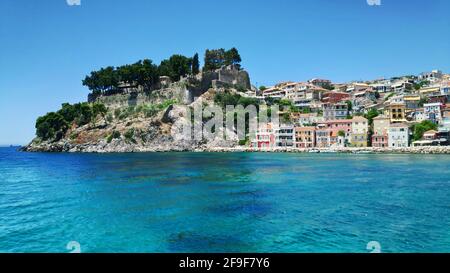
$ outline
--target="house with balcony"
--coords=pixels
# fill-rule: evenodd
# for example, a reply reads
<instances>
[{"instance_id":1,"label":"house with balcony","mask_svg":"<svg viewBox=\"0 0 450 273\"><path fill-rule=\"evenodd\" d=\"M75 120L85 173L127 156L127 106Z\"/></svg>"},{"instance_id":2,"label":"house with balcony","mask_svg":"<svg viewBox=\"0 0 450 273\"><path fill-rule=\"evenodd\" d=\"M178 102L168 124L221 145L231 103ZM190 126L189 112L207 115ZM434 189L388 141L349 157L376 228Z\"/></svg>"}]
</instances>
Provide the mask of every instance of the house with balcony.
<instances>
[{"instance_id":1,"label":"house with balcony","mask_svg":"<svg viewBox=\"0 0 450 273\"><path fill-rule=\"evenodd\" d=\"M402 79L394 82L391 86L391 91L397 93L397 94L408 93L412 91L414 87L414 81L410 79Z\"/></svg>"},{"instance_id":2,"label":"house with balcony","mask_svg":"<svg viewBox=\"0 0 450 273\"><path fill-rule=\"evenodd\" d=\"M332 143L332 134L333 134L332 130L328 129L326 124L319 124L316 129L315 133L316 137L316 147L321 148L326 148L331 147Z\"/></svg>"},{"instance_id":3,"label":"house with balcony","mask_svg":"<svg viewBox=\"0 0 450 273\"><path fill-rule=\"evenodd\" d=\"M394 148L409 147L409 128L407 124L405 123L395 123L390 125L388 129L388 145L390 148Z\"/></svg>"},{"instance_id":4,"label":"house with balcony","mask_svg":"<svg viewBox=\"0 0 450 273\"><path fill-rule=\"evenodd\" d=\"M372 143L372 147L376 147L381 148L388 147L388 132L390 125L390 118L386 116L381 115L376 117L373 120L373 128Z\"/></svg>"},{"instance_id":5,"label":"house with balcony","mask_svg":"<svg viewBox=\"0 0 450 273\"><path fill-rule=\"evenodd\" d=\"M437 103L430 103L424 104L424 114L427 120L429 120L437 124L441 122L442 118L442 111L444 107L445 106L441 103L439 102Z\"/></svg>"},{"instance_id":6,"label":"house with balcony","mask_svg":"<svg viewBox=\"0 0 450 273\"><path fill-rule=\"evenodd\" d=\"M406 109L415 109L419 108L420 100L421 99L419 95L404 95L403 97L403 101L405 104Z\"/></svg>"},{"instance_id":7,"label":"house with balcony","mask_svg":"<svg viewBox=\"0 0 450 273\"><path fill-rule=\"evenodd\" d=\"M312 148L316 146L316 128L313 126L308 126L306 127L296 127L295 130L295 147L298 148Z\"/></svg>"},{"instance_id":8,"label":"house with balcony","mask_svg":"<svg viewBox=\"0 0 450 273\"><path fill-rule=\"evenodd\" d=\"M386 108L386 112L385 114L390 118L390 122L393 123L399 123L406 122L406 105L403 103L390 103Z\"/></svg>"},{"instance_id":9,"label":"house with balcony","mask_svg":"<svg viewBox=\"0 0 450 273\"><path fill-rule=\"evenodd\" d=\"M274 127L272 123L266 123L268 124L259 125L258 129L256 132L254 137L251 142L252 147L256 149L270 149L274 148L276 144L275 141Z\"/></svg>"},{"instance_id":10,"label":"house with balcony","mask_svg":"<svg viewBox=\"0 0 450 273\"><path fill-rule=\"evenodd\" d=\"M348 106L346 102L342 102L338 103L329 103L323 104L323 116L325 121L333 120L346 119L349 114Z\"/></svg>"},{"instance_id":11,"label":"house with balcony","mask_svg":"<svg viewBox=\"0 0 450 273\"><path fill-rule=\"evenodd\" d=\"M360 116L356 116L352 118L351 131L351 135L350 142L353 147L367 147L368 145L368 131L369 127L368 120L365 118Z\"/></svg>"},{"instance_id":12,"label":"house with balcony","mask_svg":"<svg viewBox=\"0 0 450 273\"><path fill-rule=\"evenodd\" d=\"M295 142L295 133L294 126L290 125L281 125L278 127L274 128L275 144L276 147L293 147Z\"/></svg>"},{"instance_id":13,"label":"house with balcony","mask_svg":"<svg viewBox=\"0 0 450 273\"><path fill-rule=\"evenodd\" d=\"M384 81L379 81L371 84L369 85L375 92L382 93L386 93L391 92L392 88L391 85L391 81L389 80L382 80Z\"/></svg>"},{"instance_id":14,"label":"house with balcony","mask_svg":"<svg viewBox=\"0 0 450 273\"><path fill-rule=\"evenodd\" d=\"M441 86L439 85L431 85L433 86L423 87L419 90L420 97L428 97L432 96L441 95Z\"/></svg>"}]
</instances>

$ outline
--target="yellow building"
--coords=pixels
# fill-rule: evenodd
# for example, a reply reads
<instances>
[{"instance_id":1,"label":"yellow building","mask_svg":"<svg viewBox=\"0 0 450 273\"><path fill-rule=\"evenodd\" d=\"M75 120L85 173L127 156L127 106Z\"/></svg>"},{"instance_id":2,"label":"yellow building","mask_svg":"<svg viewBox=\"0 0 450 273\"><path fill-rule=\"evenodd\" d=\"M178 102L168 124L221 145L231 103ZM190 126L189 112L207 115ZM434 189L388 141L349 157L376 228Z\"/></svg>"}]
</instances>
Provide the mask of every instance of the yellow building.
<instances>
[{"instance_id":1,"label":"yellow building","mask_svg":"<svg viewBox=\"0 0 450 273\"><path fill-rule=\"evenodd\" d=\"M386 114L390 119L390 123L394 123L406 122L406 105L403 103L391 103L391 104L387 106L385 115Z\"/></svg>"},{"instance_id":2,"label":"yellow building","mask_svg":"<svg viewBox=\"0 0 450 273\"><path fill-rule=\"evenodd\" d=\"M369 126L368 121L366 118L359 116L355 116L352 120L351 138L350 142L353 147L367 147L368 145L368 132Z\"/></svg>"}]
</instances>

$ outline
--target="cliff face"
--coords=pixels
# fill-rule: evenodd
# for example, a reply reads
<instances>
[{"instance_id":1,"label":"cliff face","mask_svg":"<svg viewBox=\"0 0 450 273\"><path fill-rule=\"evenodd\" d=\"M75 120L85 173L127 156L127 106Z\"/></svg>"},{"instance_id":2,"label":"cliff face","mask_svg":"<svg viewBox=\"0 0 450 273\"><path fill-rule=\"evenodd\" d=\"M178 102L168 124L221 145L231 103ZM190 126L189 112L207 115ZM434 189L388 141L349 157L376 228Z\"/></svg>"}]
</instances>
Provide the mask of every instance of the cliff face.
<instances>
[{"instance_id":1,"label":"cliff face","mask_svg":"<svg viewBox=\"0 0 450 273\"><path fill-rule=\"evenodd\" d=\"M203 77L195 79L184 79L179 82L170 84L161 89L146 93L138 90L107 96L95 97L94 102L102 103L108 108L108 112L103 118L99 116L95 121L79 127L73 124L62 138L58 141L36 138L27 146L22 149L26 151L53 152L141 152L176 151L197 151L208 150L219 147L230 148L238 146L238 139L225 140L221 138L206 140L196 140L191 137L182 137L183 126L191 123L192 119L191 115L187 116L187 112L200 104L204 107L214 104L214 95L218 92L224 92L224 88L215 86L220 77L220 71L216 76L207 75L208 84ZM225 84L230 92L237 92L236 88L240 89L250 87L248 75L245 71L235 71L223 81L223 77L221 83ZM244 88L240 85L248 80L248 84ZM208 85L212 88L205 89Z\"/></svg>"}]
</instances>

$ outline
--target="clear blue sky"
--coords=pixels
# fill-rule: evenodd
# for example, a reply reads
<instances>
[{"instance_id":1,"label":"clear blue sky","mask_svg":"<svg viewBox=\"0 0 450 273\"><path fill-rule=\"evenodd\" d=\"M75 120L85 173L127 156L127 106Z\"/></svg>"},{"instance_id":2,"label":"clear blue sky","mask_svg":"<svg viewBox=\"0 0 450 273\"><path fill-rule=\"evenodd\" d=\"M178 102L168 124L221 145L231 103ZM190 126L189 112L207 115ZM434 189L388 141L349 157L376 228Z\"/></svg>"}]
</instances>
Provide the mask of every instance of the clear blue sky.
<instances>
[{"instance_id":1,"label":"clear blue sky","mask_svg":"<svg viewBox=\"0 0 450 273\"><path fill-rule=\"evenodd\" d=\"M120 65L148 57L158 62L174 53L193 55L196 51L202 55L206 48L237 47L243 59L243 65L250 73L253 84L267 85L286 80L300 81L315 77L323 77L339 82L417 73L438 68L450 73L450 19L448 15L450 0L381 0L382 6L369 6L365 0L229 0L225 1L205 0L81 0L81 6L68 6L65 0L1 0L0 5L0 144L25 144L33 138L35 118L48 112L57 110L63 102L73 103L85 100L89 91L81 85L82 78L91 71L107 65Z\"/></svg>"}]
</instances>

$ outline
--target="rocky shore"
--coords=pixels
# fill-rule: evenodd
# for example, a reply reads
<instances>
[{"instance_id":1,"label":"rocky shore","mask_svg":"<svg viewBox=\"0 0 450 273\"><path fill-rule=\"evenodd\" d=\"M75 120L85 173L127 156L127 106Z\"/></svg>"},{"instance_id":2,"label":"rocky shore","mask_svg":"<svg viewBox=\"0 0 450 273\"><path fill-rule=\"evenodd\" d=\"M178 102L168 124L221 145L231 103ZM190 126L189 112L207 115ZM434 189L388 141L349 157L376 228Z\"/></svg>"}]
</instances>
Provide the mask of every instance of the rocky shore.
<instances>
[{"instance_id":1,"label":"rocky shore","mask_svg":"<svg viewBox=\"0 0 450 273\"><path fill-rule=\"evenodd\" d=\"M201 151L208 152L258 152L291 153L341 153L364 154L432 154L450 154L450 146L429 146L427 147L415 147L393 148L377 148L373 147L357 148L353 147L331 148L311 148L307 149L293 148L285 148L263 149L258 149L247 147L225 148L212 148Z\"/></svg>"},{"instance_id":2,"label":"rocky shore","mask_svg":"<svg viewBox=\"0 0 450 273\"><path fill-rule=\"evenodd\" d=\"M285 147L281 148L265 149L257 149L245 146L227 147L214 147L210 145L199 145L195 147L188 145L181 145L171 146L169 141L166 145L160 145L161 141L158 145L147 146L143 146L126 143L117 140L109 144L102 142L95 144L72 145L68 143L59 143L23 146L22 151L33 152L65 152L104 153L126 153L149 152L205 152L220 153L243 152L278 153L335 153L368 154L450 154L450 146L407 147L403 148L377 148L373 147L357 148L352 147L330 148L310 148L306 149Z\"/></svg>"}]
</instances>

